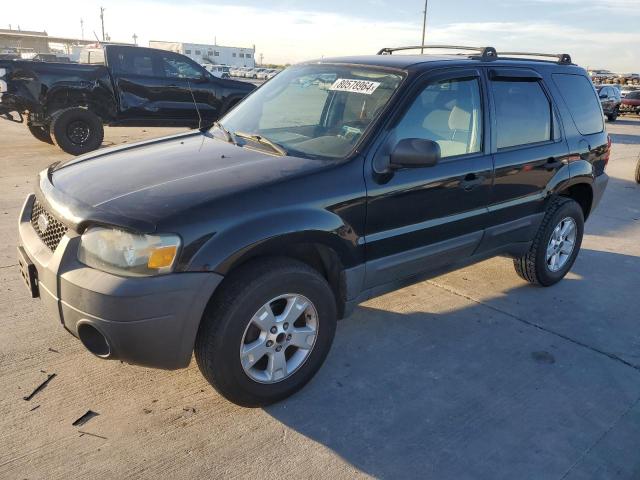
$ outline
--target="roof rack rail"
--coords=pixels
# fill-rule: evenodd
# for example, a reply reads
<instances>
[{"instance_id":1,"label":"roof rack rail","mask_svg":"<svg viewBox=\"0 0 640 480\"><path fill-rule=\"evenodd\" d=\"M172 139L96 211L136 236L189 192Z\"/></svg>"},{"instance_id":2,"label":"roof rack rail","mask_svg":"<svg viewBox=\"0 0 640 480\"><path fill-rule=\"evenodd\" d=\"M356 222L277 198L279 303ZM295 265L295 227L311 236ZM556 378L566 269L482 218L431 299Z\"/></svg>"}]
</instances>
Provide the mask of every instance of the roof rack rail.
<instances>
[{"instance_id":1,"label":"roof rack rail","mask_svg":"<svg viewBox=\"0 0 640 480\"><path fill-rule=\"evenodd\" d=\"M572 60L570 55L565 53L557 54L540 53L530 52L499 52L498 51L499 55L507 57L512 56L527 56L536 57L553 58L557 59L557 63L562 64L572 64Z\"/></svg>"},{"instance_id":2,"label":"roof rack rail","mask_svg":"<svg viewBox=\"0 0 640 480\"><path fill-rule=\"evenodd\" d=\"M381 55L390 55L394 52L399 51L423 49L436 49L459 50L464 50L478 52L483 60L490 60L496 58L497 54L495 48L489 46L485 47L460 46L456 45L417 45L419 46L393 47L389 47L383 48L376 54Z\"/></svg>"},{"instance_id":3,"label":"roof rack rail","mask_svg":"<svg viewBox=\"0 0 640 480\"><path fill-rule=\"evenodd\" d=\"M464 50L480 53L477 55L473 55L470 57L485 61L491 61L499 58L525 56L534 57L555 58L558 64L572 64L572 60L570 55L565 53L557 54L526 52L497 52L495 48L490 46L484 47L456 46L457 45L417 45L419 46L396 47L395 48L389 47L383 48L376 54L381 55L389 55L397 51L433 49Z\"/></svg>"}]
</instances>

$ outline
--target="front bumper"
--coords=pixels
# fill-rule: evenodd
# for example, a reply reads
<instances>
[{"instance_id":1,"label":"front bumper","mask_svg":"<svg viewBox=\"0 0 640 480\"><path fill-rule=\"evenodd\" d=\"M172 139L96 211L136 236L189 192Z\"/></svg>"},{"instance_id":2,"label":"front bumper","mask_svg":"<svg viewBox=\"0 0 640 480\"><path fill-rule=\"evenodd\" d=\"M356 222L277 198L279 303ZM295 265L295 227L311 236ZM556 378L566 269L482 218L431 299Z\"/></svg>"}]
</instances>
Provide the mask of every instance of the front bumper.
<instances>
[{"instance_id":1,"label":"front bumper","mask_svg":"<svg viewBox=\"0 0 640 480\"><path fill-rule=\"evenodd\" d=\"M190 361L199 324L207 304L223 277L214 273L176 273L154 277L127 278L106 273L83 265L76 259L80 236L69 229L53 252L44 244L31 224L31 213L35 196L30 194L23 207L19 222L19 243L37 271L38 287L43 304L53 317L57 318L70 333L86 342L78 332L84 324L91 326L105 338L109 348L104 358L123 360L129 363L164 369L186 368Z\"/></svg>"}]
</instances>

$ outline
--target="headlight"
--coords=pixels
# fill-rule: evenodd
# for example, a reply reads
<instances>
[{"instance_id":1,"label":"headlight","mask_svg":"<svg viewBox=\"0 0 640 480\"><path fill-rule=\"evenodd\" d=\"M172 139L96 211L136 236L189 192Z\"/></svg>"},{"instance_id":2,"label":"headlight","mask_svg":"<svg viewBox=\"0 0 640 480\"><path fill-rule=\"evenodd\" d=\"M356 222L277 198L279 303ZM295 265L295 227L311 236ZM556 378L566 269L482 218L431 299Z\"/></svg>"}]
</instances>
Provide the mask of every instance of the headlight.
<instances>
[{"instance_id":1,"label":"headlight","mask_svg":"<svg viewBox=\"0 0 640 480\"><path fill-rule=\"evenodd\" d=\"M90 228L82 235L78 252L78 260L88 266L110 273L127 276L152 276L171 272L176 261L180 245L180 238L176 235L156 235L136 234L116 229L97 227Z\"/></svg>"}]
</instances>

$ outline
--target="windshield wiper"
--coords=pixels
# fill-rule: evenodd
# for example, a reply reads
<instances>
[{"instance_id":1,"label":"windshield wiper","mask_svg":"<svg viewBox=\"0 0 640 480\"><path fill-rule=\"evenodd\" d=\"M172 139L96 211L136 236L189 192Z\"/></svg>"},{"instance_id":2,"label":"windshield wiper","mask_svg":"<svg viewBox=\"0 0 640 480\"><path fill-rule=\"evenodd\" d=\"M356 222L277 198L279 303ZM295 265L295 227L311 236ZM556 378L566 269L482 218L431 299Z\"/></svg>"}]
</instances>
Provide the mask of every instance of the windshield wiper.
<instances>
[{"instance_id":1,"label":"windshield wiper","mask_svg":"<svg viewBox=\"0 0 640 480\"><path fill-rule=\"evenodd\" d=\"M237 137L254 141L261 144L269 146L273 150L282 156L286 156L288 152L285 148L269 139L259 134L254 134L243 132L238 131L233 133Z\"/></svg>"},{"instance_id":2,"label":"windshield wiper","mask_svg":"<svg viewBox=\"0 0 640 480\"><path fill-rule=\"evenodd\" d=\"M231 143L235 143L231 134L219 121L215 121L212 125L214 127L218 128L224 135L227 142Z\"/></svg>"}]
</instances>

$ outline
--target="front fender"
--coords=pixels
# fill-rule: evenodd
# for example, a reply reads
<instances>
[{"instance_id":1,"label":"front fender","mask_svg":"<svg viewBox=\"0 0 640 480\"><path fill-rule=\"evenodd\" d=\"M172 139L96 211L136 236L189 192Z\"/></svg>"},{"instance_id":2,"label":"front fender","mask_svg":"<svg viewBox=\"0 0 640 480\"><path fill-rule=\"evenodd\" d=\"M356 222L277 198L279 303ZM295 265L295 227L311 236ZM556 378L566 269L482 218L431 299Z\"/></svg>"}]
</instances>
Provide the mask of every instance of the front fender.
<instances>
[{"instance_id":1,"label":"front fender","mask_svg":"<svg viewBox=\"0 0 640 480\"><path fill-rule=\"evenodd\" d=\"M330 248L337 254L344 269L362 262L359 238L355 230L336 214L326 210L316 210L308 208L280 211L243 221L215 233L199 250L192 258L187 267L188 271L212 271L225 275L236 265L253 256L273 254L286 254L288 246L295 244L320 244Z\"/></svg>"}]
</instances>

